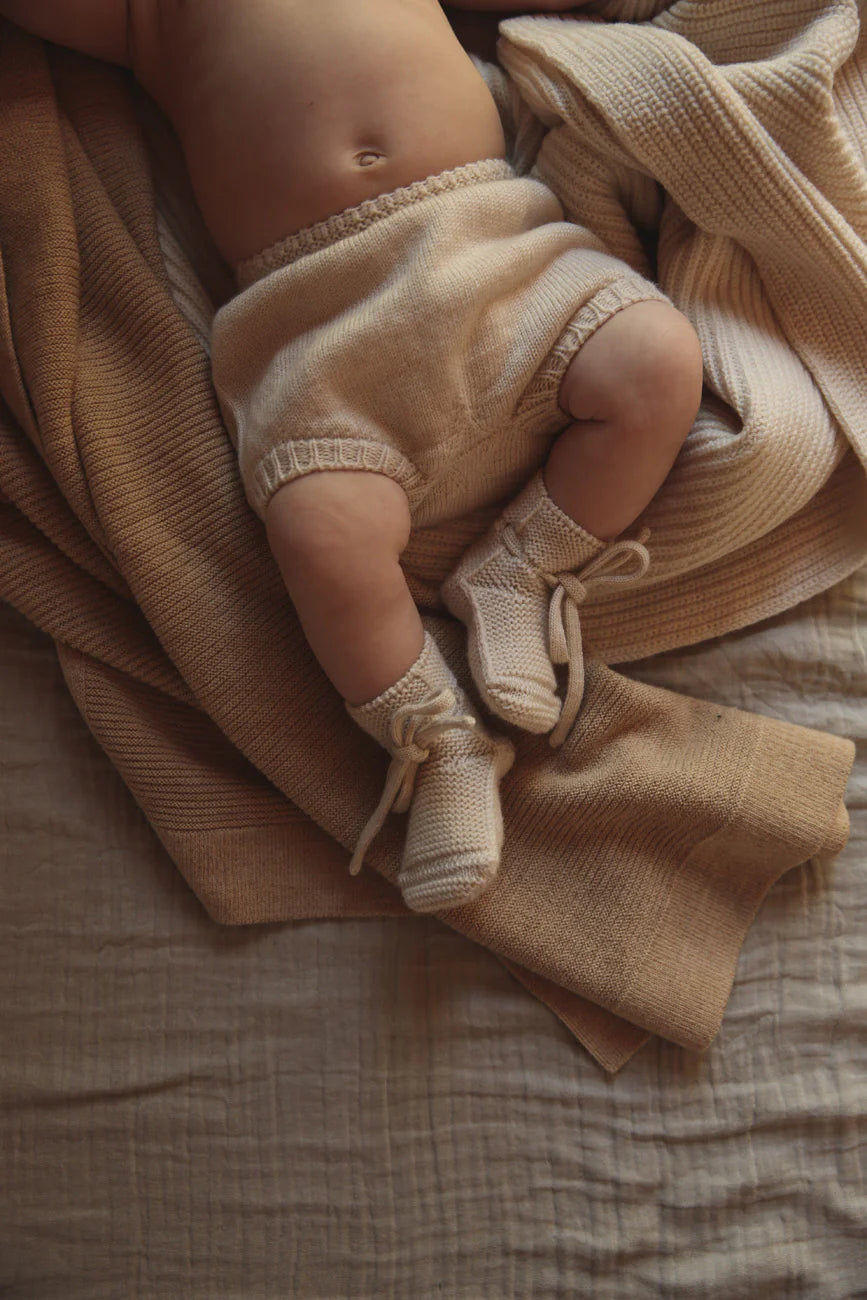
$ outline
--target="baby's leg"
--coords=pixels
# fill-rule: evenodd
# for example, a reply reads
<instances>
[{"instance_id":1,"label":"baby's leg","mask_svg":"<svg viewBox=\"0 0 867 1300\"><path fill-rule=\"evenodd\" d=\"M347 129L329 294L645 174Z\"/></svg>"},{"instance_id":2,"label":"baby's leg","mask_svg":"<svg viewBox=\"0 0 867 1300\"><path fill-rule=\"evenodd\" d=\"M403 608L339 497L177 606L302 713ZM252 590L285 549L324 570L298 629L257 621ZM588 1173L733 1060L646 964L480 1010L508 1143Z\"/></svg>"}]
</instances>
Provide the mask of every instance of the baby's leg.
<instances>
[{"instance_id":1,"label":"baby's leg","mask_svg":"<svg viewBox=\"0 0 867 1300\"><path fill-rule=\"evenodd\" d=\"M422 651L423 631L421 620L408 588L398 560L409 539L410 515L406 495L398 484L384 475L367 472L328 471L306 475L283 486L272 498L266 512L267 536L307 639L322 668L343 697L355 706L370 700L400 679Z\"/></svg>"},{"instance_id":2,"label":"baby's leg","mask_svg":"<svg viewBox=\"0 0 867 1300\"><path fill-rule=\"evenodd\" d=\"M391 808L409 812L406 839L397 882L409 907L435 913L466 903L490 884L498 869L503 834L497 786L514 759L510 742L488 735L430 637L425 634L398 561L409 537L410 515L404 491L388 477L367 472L329 471L307 475L279 489L266 510L267 535L309 642L323 669L347 701L351 717L391 753L393 759L382 800L361 836L351 867L357 871L366 847Z\"/></svg>"},{"instance_id":3,"label":"baby's leg","mask_svg":"<svg viewBox=\"0 0 867 1300\"><path fill-rule=\"evenodd\" d=\"M650 300L625 308L600 327L575 356L561 384L560 403L574 421L557 438L544 469L506 509L496 527L469 550L441 590L446 605L469 627L468 656L475 683L492 711L517 726L536 733L550 732L553 745L562 741L577 713L583 690L583 659L578 612L592 581L618 581L644 572L650 559L645 547L632 541L611 541L639 516L663 483L693 423L701 397L702 365L698 340L687 320L669 304ZM561 705L553 664L569 663L569 684ZM628 576L621 566L632 561L634 572Z\"/></svg>"},{"instance_id":4,"label":"baby's leg","mask_svg":"<svg viewBox=\"0 0 867 1300\"><path fill-rule=\"evenodd\" d=\"M613 316L592 335L570 363L560 389L560 405L575 420L555 441L544 471L545 484L554 503L598 539L613 539L635 520L655 496L669 472L697 414L702 390L702 360L697 336L686 318L666 302L649 301L633 304Z\"/></svg>"}]
</instances>

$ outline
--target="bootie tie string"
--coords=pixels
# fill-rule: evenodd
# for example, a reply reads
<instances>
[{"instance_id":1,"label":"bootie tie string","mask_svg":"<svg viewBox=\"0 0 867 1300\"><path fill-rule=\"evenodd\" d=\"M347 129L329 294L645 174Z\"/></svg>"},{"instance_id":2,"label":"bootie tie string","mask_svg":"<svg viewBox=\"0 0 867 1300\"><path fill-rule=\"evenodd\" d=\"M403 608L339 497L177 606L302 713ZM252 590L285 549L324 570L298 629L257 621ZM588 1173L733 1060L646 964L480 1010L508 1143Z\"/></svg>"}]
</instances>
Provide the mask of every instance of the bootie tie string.
<instances>
[{"instance_id":1,"label":"bootie tie string","mask_svg":"<svg viewBox=\"0 0 867 1300\"><path fill-rule=\"evenodd\" d=\"M637 539L621 539L608 544L578 570L553 573L537 570L552 592L548 608L548 648L552 664L567 664L567 686L559 720L549 736L550 744L555 747L563 743L577 716L583 699L585 674L580 614L580 607L594 588L635 582L645 575L650 565L650 555L645 545L651 530L644 528ZM504 544L515 555L531 564L514 528L506 523L502 535Z\"/></svg>"},{"instance_id":2,"label":"bootie tie string","mask_svg":"<svg viewBox=\"0 0 867 1300\"><path fill-rule=\"evenodd\" d=\"M456 698L452 690L444 688L421 703L408 703L396 709L390 723L390 740L389 751L392 755L382 795L376 808L361 833L350 863L350 875L356 875L360 872L365 854L391 811L402 813L410 807L418 768L429 756L431 746L445 731L456 728L466 730L475 729L476 719L470 715L455 714Z\"/></svg>"}]
</instances>

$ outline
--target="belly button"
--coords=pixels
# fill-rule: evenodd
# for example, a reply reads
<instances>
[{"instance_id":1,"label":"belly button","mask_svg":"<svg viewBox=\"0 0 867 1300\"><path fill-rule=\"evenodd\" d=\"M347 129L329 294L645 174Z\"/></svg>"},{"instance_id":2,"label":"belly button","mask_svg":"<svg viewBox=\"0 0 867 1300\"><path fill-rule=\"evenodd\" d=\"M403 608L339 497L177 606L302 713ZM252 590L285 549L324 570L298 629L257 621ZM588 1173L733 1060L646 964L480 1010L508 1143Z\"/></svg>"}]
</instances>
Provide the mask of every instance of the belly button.
<instances>
[{"instance_id":1,"label":"belly button","mask_svg":"<svg viewBox=\"0 0 867 1300\"><path fill-rule=\"evenodd\" d=\"M375 150L361 150L354 155L354 160L359 167L366 168L374 165L379 162L384 161L386 156L382 152Z\"/></svg>"}]
</instances>

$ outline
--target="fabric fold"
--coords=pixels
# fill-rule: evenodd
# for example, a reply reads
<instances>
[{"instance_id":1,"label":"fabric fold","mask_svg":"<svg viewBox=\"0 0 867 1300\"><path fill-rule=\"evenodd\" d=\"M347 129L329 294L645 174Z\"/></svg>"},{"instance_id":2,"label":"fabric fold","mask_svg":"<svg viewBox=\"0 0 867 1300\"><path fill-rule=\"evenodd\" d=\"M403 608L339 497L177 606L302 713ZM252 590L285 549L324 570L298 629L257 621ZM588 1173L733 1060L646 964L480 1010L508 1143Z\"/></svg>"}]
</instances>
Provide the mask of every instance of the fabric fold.
<instances>
[{"instance_id":1,"label":"fabric fold","mask_svg":"<svg viewBox=\"0 0 867 1300\"><path fill-rule=\"evenodd\" d=\"M654 565L641 600L611 594L589 606L583 624L589 650L612 664L720 634L760 618L750 588L763 584L766 557L783 546L787 560L759 599L785 609L817 592L832 570L839 580L865 559L864 506L853 506L843 528L829 486L848 451L863 469L845 468L850 486L862 480L865 451L862 383L864 302L867 295L867 170L852 157L851 93L867 102L856 0L802 0L785 8L735 6L651 5L642 0L605 1L603 13L630 21L583 22L561 17L515 18L502 23L499 58L527 106L549 126L533 171L555 191L569 218L587 227L627 261L644 257L637 245L635 193L648 178L663 196L655 250L659 285L697 329L706 361L706 397L692 433L668 480L641 518L655 538ZM845 74L850 107L844 128L833 85ZM726 484L721 491L718 470L726 464Z\"/></svg>"},{"instance_id":2,"label":"fabric fold","mask_svg":"<svg viewBox=\"0 0 867 1300\"><path fill-rule=\"evenodd\" d=\"M213 394L201 326L179 306L208 298L193 269L210 261L183 251L189 198L173 187L126 74L31 41L4 23L0 43L0 419L5 447L0 515L0 594L55 638L69 685L82 713L210 915L223 924L403 913L392 886L402 827L392 816L371 851L372 872L355 881L345 873L349 850L379 798L387 758L351 721L307 648L257 520L245 502L233 451ZM854 752L846 740L652 688L596 662L588 663L582 711L562 748L518 737L518 760L503 785L506 840L503 870L494 890L446 920L504 960L609 1070L618 1068L651 1032L701 1051L719 1027L744 933L773 880L811 855L834 853L845 838L844 788ZM783 436L766 393L760 419L740 409L735 373L720 367L690 461L647 522L670 555L648 595L588 601L581 613L585 644L598 659L620 663L769 616L846 576L867 553L864 475L838 383L841 351L824 365L821 351L839 338L795 336L754 257L763 304L756 328L776 317L773 349L797 357L788 374L808 375L822 465L791 497L792 512L766 534L729 533L713 554L689 547L693 531L736 503L727 495L739 455ZM444 520L441 532L418 530L407 559L430 589L438 568L491 522L485 511ZM424 618L460 680L467 681L462 632L431 600ZM660 234L660 266L679 266L685 303L698 272L680 260L674 196ZM719 292L715 315L729 331L741 298ZM506 27L511 45L555 29L541 19L536 26ZM592 24L600 39L629 40L629 25ZM751 394L773 370L756 362L743 391ZM619 122L620 168L629 156L628 122ZM722 273L735 263L720 241L712 248ZM706 474L694 497L691 464ZM848 7L828 0L829 23ZM848 99L861 92L849 64ZM699 6L677 6L685 25ZM598 152L588 178L607 166ZM671 48L690 43L684 26ZM573 80L569 102L584 102Z\"/></svg>"}]
</instances>

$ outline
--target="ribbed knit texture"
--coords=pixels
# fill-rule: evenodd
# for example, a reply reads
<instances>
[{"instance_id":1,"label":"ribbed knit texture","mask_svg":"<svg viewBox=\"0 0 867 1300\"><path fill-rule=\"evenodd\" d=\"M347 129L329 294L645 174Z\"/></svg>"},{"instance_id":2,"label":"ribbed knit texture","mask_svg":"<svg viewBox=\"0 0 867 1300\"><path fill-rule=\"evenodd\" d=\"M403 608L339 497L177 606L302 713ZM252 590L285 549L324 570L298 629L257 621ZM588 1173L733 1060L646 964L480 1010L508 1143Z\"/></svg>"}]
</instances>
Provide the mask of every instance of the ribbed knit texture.
<instances>
[{"instance_id":1,"label":"ribbed knit texture","mask_svg":"<svg viewBox=\"0 0 867 1300\"><path fill-rule=\"evenodd\" d=\"M276 245L238 269L246 290L220 310L214 323L212 350L215 385L237 452L248 501L261 516L276 489L306 473L334 469L365 470L388 474L405 488L416 528L439 523L487 505L514 491L537 467L553 434L569 422L556 401L563 373L578 347L613 314L634 302L661 298L658 288L607 253L591 233L565 221L555 196L538 180L516 176L507 162L487 160L432 177L349 209Z\"/></svg>"},{"instance_id":2,"label":"ribbed knit texture","mask_svg":"<svg viewBox=\"0 0 867 1300\"><path fill-rule=\"evenodd\" d=\"M164 216L156 221L152 167L123 77L88 60L44 49L3 24L0 34L0 594L55 638L78 706L212 917L231 924L405 910L385 878L398 869L402 830L395 816L376 840L362 876L347 876L348 856L382 789L389 757L355 725L311 657L238 478L236 456L220 420L201 339L201 301L225 295L225 272L209 249L186 194L156 165ZM581 28L593 51L593 114L587 109L582 189L617 244L632 211L652 212L653 173L677 193L664 224L659 269L667 285L679 266L704 338L710 381L724 394L708 403L695 437L689 493L676 470L668 512L654 520L654 574L663 539L682 576L605 603L595 631L625 658L647 646L762 617L834 582L864 555L865 477L853 452L823 485L823 466L838 453L836 419L854 446L863 434L863 208L865 91L860 63L845 66L838 96L833 73L852 41L852 5L678 5L679 37L658 26ZM842 798L853 750L844 740L646 686L590 663L579 721L561 749L524 738L502 791L506 835L498 880L475 902L448 915L448 924L502 956L610 1069L617 1069L650 1031L699 1049L717 1032L745 933L766 892L782 872L814 854L837 852L847 834ZM492 522L491 510L415 533L405 561L416 590L434 592L465 547ZM461 627L452 619L426 620L462 687L469 687ZM521 23L520 36L563 40L567 22ZM662 42L663 66L635 65L629 50ZM723 501L750 544L731 551ZM551 172L565 132L547 136L545 160ZM719 533L719 559L694 568ZM561 64L584 57L558 44ZM690 23L710 54L690 45Z\"/></svg>"},{"instance_id":3,"label":"ribbed knit texture","mask_svg":"<svg viewBox=\"0 0 867 1300\"><path fill-rule=\"evenodd\" d=\"M292 264L300 258L330 248L348 238L359 235L381 220L427 199L480 183L508 178L514 174L509 162L499 159L488 159L458 167L367 200L321 221L280 241L238 265L236 275L239 286L243 289L273 271Z\"/></svg>"},{"instance_id":4,"label":"ribbed knit texture","mask_svg":"<svg viewBox=\"0 0 867 1300\"><path fill-rule=\"evenodd\" d=\"M867 555L867 439L863 379L867 266L867 172L852 150L850 131L863 141L864 48L841 78L860 31L856 0L794 0L787 4L732 0L664 5L657 0L605 0L604 15L629 22L601 23L555 18L515 18L503 23L499 57L529 107L555 125L542 144L535 171L558 195L568 217L594 230L608 248L640 269L650 269L637 227L661 202L657 278L669 297L691 320L701 340L708 397L673 473L643 517L654 539L653 570L635 592L601 594L584 611L585 645L608 662L621 662L727 631L790 607L814 593L819 572L844 577Z\"/></svg>"}]
</instances>

